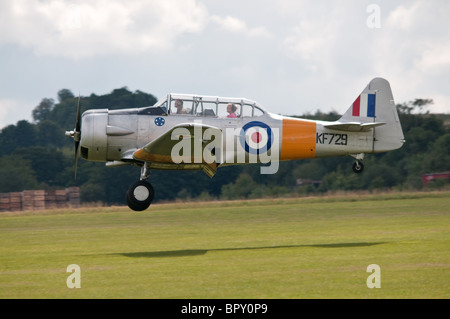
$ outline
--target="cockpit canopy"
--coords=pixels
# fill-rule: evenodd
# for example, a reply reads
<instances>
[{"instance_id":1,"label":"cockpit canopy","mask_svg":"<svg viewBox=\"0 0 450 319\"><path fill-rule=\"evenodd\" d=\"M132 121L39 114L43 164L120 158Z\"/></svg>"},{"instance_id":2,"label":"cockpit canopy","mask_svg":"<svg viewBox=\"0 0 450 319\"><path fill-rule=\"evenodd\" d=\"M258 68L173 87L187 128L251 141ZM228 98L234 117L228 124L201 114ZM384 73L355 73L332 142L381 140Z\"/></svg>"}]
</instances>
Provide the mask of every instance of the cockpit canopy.
<instances>
[{"instance_id":1,"label":"cockpit canopy","mask_svg":"<svg viewBox=\"0 0 450 319\"><path fill-rule=\"evenodd\" d=\"M207 117L237 118L248 117L258 117L263 115L266 113L257 102L243 98L232 98L209 96L205 96L182 94L167 94L164 98L157 102L153 107L158 107L168 114L174 116L182 114L187 115Z\"/></svg>"}]
</instances>

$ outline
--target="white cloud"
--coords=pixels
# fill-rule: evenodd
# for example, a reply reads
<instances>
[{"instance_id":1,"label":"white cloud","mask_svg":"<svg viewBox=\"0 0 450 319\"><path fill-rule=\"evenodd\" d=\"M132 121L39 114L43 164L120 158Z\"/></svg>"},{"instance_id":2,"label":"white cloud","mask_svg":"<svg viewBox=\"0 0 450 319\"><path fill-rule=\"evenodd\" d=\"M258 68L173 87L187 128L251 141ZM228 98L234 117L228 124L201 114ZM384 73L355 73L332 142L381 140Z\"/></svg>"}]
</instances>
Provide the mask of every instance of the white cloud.
<instances>
[{"instance_id":1,"label":"white cloud","mask_svg":"<svg viewBox=\"0 0 450 319\"><path fill-rule=\"evenodd\" d=\"M447 75L450 70L450 42L448 43L441 43L436 45L432 47L427 48L420 52L420 57L415 64L418 69L422 72L440 73L444 70L446 70Z\"/></svg>"},{"instance_id":2,"label":"white cloud","mask_svg":"<svg viewBox=\"0 0 450 319\"><path fill-rule=\"evenodd\" d=\"M408 30L415 26L417 19L417 14L420 13L420 9L421 3L417 2L406 6L404 5L400 5L394 10L390 14L388 18L388 24L394 25L397 28L404 30Z\"/></svg>"},{"instance_id":3,"label":"white cloud","mask_svg":"<svg viewBox=\"0 0 450 319\"><path fill-rule=\"evenodd\" d=\"M195 0L160 0L139 1L101 0L95 1L81 0L76 2L64 0L16 0L1 2L0 7L0 44L13 43L32 50L39 55L75 58L94 57L100 55L140 54L144 52L157 53L164 52L173 48L177 40L183 35L188 33L197 34L201 33L209 22L214 22L227 31L240 33L252 37L271 37L270 31L263 27L250 27L243 21L231 16L221 17L217 15L210 15L204 5Z\"/></svg>"},{"instance_id":4,"label":"white cloud","mask_svg":"<svg viewBox=\"0 0 450 319\"><path fill-rule=\"evenodd\" d=\"M433 96L433 105L430 105L427 110L433 113L444 113L449 114L450 110L450 96L437 92L431 96Z\"/></svg>"},{"instance_id":5,"label":"white cloud","mask_svg":"<svg viewBox=\"0 0 450 319\"><path fill-rule=\"evenodd\" d=\"M387 32L379 43L382 58L377 61L378 70L388 70L391 79L395 84L396 91L393 95L399 97L396 101L401 102L409 101L415 98L431 98L436 102L428 108L432 112L449 112L448 86L450 85L450 80L448 76L450 72L450 30L447 15L450 9L450 1L438 1L434 2L419 0L395 6L387 15L384 26Z\"/></svg>"},{"instance_id":6,"label":"white cloud","mask_svg":"<svg viewBox=\"0 0 450 319\"><path fill-rule=\"evenodd\" d=\"M272 37L271 33L263 26L251 28L247 26L245 22L235 17L230 16L222 17L216 15L212 15L211 20L219 25L221 28L230 32L238 32L251 37Z\"/></svg>"},{"instance_id":7,"label":"white cloud","mask_svg":"<svg viewBox=\"0 0 450 319\"><path fill-rule=\"evenodd\" d=\"M129 53L155 52L171 48L174 42L180 34L200 32L205 26L208 20L206 8L195 0L135 1L102 0L96 1L89 1L85 0L76 2L59 0L48 1L30 0L3 1L0 8L0 44L13 43L29 48L39 54L77 58L97 55Z\"/></svg>"},{"instance_id":8,"label":"white cloud","mask_svg":"<svg viewBox=\"0 0 450 319\"><path fill-rule=\"evenodd\" d=\"M284 44L288 50L296 54L299 54L299 57L307 61L316 61L323 58L323 54L328 52L331 47L335 45L336 39L336 33L339 32L338 20L332 18L333 13L324 10L321 15L313 14L306 12L299 14L299 18L297 24L290 29L290 33L284 38Z\"/></svg>"},{"instance_id":9,"label":"white cloud","mask_svg":"<svg viewBox=\"0 0 450 319\"><path fill-rule=\"evenodd\" d=\"M449 100L441 98L450 83L448 76L450 69L450 29L447 15L450 10L450 2L446 1L429 2L423 0L392 2L377 1L381 10L381 28L370 29L366 23L370 13L366 10L369 3L364 4L359 1L352 1L336 3L321 2L316 5L306 1L301 1L297 4L290 2L283 4L285 13L296 12L298 20L294 26L290 28L283 41L283 46L293 62L304 66L305 74L298 87L311 87L311 83L324 87L330 84L339 86L335 99L335 107L344 109L343 96L350 96L361 89L358 85L376 76L386 77L391 83L397 103L408 101L417 98L435 98L435 105L431 106L431 110L442 111L442 104ZM333 105L329 98L323 97L328 105Z\"/></svg>"},{"instance_id":10,"label":"white cloud","mask_svg":"<svg viewBox=\"0 0 450 319\"><path fill-rule=\"evenodd\" d=\"M408 46L403 46L401 53L405 56L409 56L413 57L413 62L414 70L422 75L431 74L448 73L450 70L450 31L448 27L447 18L447 14L450 9L450 3L441 3L440 5L427 1L417 1L409 7L403 6L399 6L391 12L387 20L388 26L392 28L391 42L396 41L400 44L402 39L414 39L414 41L403 41L408 43Z\"/></svg>"},{"instance_id":11,"label":"white cloud","mask_svg":"<svg viewBox=\"0 0 450 319\"><path fill-rule=\"evenodd\" d=\"M236 18L230 16L226 16L225 18L220 17L216 15L213 15L212 18L213 21L219 24L222 28L232 32L239 32L243 31L247 28L246 23Z\"/></svg>"}]
</instances>

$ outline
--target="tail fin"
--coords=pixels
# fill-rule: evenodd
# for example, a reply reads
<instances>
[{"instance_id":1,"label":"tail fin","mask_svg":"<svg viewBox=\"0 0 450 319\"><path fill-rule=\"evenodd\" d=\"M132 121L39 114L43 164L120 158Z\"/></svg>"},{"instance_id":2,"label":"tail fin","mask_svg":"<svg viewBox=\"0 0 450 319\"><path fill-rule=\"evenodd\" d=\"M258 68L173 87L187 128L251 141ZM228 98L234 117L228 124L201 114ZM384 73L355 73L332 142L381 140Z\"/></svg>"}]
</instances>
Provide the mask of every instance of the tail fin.
<instances>
[{"instance_id":1,"label":"tail fin","mask_svg":"<svg viewBox=\"0 0 450 319\"><path fill-rule=\"evenodd\" d=\"M374 135L373 152L375 153L393 150L400 148L404 143L404 136L393 97L389 82L381 78L375 78L370 82L345 113L337 122L343 125L358 125L363 130L373 129Z\"/></svg>"}]
</instances>

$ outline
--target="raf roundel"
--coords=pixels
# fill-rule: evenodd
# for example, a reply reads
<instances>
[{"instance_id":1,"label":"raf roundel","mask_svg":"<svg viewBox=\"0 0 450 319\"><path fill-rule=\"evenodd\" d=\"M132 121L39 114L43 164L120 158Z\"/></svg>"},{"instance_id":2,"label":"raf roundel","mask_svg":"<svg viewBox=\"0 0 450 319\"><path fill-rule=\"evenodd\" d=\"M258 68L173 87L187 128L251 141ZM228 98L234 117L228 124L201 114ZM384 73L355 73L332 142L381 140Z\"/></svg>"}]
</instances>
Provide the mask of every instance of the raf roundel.
<instances>
[{"instance_id":1,"label":"raf roundel","mask_svg":"<svg viewBox=\"0 0 450 319\"><path fill-rule=\"evenodd\" d=\"M241 146L245 149L245 151L251 154L262 154L266 152L271 148L273 141L273 136L271 128L266 124L262 122L256 121L252 121L243 126L240 137L240 142Z\"/></svg>"},{"instance_id":2,"label":"raf roundel","mask_svg":"<svg viewBox=\"0 0 450 319\"><path fill-rule=\"evenodd\" d=\"M155 118L154 122L156 126L163 126L165 123L165 119L162 117L159 117Z\"/></svg>"}]
</instances>

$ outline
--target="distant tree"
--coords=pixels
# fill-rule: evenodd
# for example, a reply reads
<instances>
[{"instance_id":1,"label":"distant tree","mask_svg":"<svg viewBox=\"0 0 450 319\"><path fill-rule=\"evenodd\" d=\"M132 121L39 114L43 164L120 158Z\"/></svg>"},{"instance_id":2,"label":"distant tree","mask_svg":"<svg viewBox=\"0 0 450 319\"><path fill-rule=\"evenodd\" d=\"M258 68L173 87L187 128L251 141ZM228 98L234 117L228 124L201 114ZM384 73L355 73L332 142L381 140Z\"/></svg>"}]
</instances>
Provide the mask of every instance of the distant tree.
<instances>
[{"instance_id":1,"label":"distant tree","mask_svg":"<svg viewBox=\"0 0 450 319\"><path fill-rule=\"evenodd\" d=\"M327 191L348 190L361 189L360 176L352 173L347 173L348 170L344 170L338 165L337 169L330 172L324 176L322 185L320 186L323 190Z\"/></svg>"},{"instance_id":2,"label":"distant tree","mask_svg":"<svg viewBox=\"0 0 450 319\"><path fill-rule=\"evenodd\" d=\"M52 99L44 98L36 108L32 111L32 115L33 119L35 122L39 122L44 120L48 117L54 106L54 100Z\"/></svg>"},{"instance_id":3,"label":"distant tree","mask_svg":"<svg viewBox=\"0 0 450 319\"><path fill-rule=\"evenodd\" d=\"M16 126L14 125L9 125L7 126L1 130L0 139L0 156L6 155L8 154L16 148L16 138L15 134L16 130Z\"/></svg>"},{"instance_id":4,"label":"distant tree","mask_svg":"<svg viewBox=\"0 0 450 319\"><path fill-rule=\"evenodd\" d=\"M32 124L25 120L22 120L18 122L17 121L17 125L10 125L6 127L1 131L0 138L0 156L7 155L9 154L18 148L32 146L38 144L37 131L36 126Z\"/></svg>"},{"instance_id":5,"label":"distant tree","mask_svg":"<svg viewBox=\"0 0 450 319\"><path fill-rule=\"evenodd\" d=\"M57 147L61 147L66 143L66 138L64 135L64 130L57 124L51 121L47 120L43 120L37 125L38 137L38 144L42 146Z\"/></svg>"},{"instance_id":6,"label":"distant tree","mask_svg":"<svg viewBox=\"0 0 450 319\"><path fill-rule=\"evenodd\" d=\"M413 114L411 113L423 114L428 104L432 104L435 102L431 99L418 99L416 98L415 100L407 102L401 104L397 104L397 108L399 113L402 114ZM426 113L430 113L427 110Z\"/></svg>"},{"instance_id":7,"label":"distant tree","mask_svg":"<svg viewBox=\"0 0 450 319\"><path fill-rule=\"evenodd\" d=\"M75 125L77 110L78 100L77 96L72 98L67 98L60 102L56 104L46 119L51 121L61 127L62 131L68 130L72 130ZM84 112L88 107L86 101L82 96L81 101L81 112ZM66 141L70 141L67 138Z\"/></svg>"},{"instance_id":8,"label":"distant tree","mask_svg":"<svg viewBox=\"0 0 450 319\"><path fill-rule=\"evenodd\" d=\"M28 190L37 189L39 186L39 184L34 176L34 172L29 163L29 162L24 159L17 156L7 155L0 158L0 192L6 193L7 192L19 192L24 190Z\"/></svg>"},{"instance_id":9,"label":"distant tree","mask_svg":"<svg viewBox=\"0 0 450 319\"><path fill-rule=\"evenodd\" d=\"M103 184L99 184L87 183L82 185L81 190L81 200L84 202L106 202L106 198L104 197L105 191L105 185Z\"/></svg>"},{"instance_id":10,"label":"distant tree","mask_svg":"<svg viewBox=\"0 0 450 319\"><path fill-rule=\"evenodd\" d=\"M36 145L38 141L37 138L37 131L36 126L24 120L22 120L17 123L16 128L16 132L15 132L17 143L16 147L26 147Z\"/></svg>"},{"instance_id":11,"label":"distant tree","mask_svg":"<svg viewBox=\"0 0 450 319\"><path fill-rule=\"evenodd\" d=\"M448 133L443 135L436 139L434 143L430 146L430 150L427 154L424 161L425 167L427 173L435 172L439 172L450 171L450 133Z\"/></svg>"},{"instance_id":12,"label":"distant tree","mask_svg":"<svg viewBox=\"0 0 450 319\"><path fill-rule=\"evenodd\" d=\"M248 198L257 185L253 180L250 175L246 173L242 173L237 179L234 183L227 184L222 187L222 197L226 199Z\"/></svg>"},{"instance_id":13,"label":"distant tree","mask_svg":"<svg viewBox=\"0 0 450 319\"><path fill-rule=\"evenodd\" d=\"M401 182L401 178L400 175L394 167L382 161L373 160L370 165L366 165L365 172L360 176L362 184L361 187L364 188L371 189L369 190L380 188L390 188Z\"/></svg>"},{"instance_id":14,"label":"distant tree","mask_svg":"<svg viewBox=\"0 0 450 319\"><path fill-rule=\"evenodd\" d=\"M17 149L12 155L25 159L28 162L34 173L33 174L38 182L45 186L64 186L67 178L64 174L66 166L70 165L67 158L65 158L63 154L55 149L51 149L40 146L34 146L30 147Z\"/></svg>"},{"instance_id":15,"label":"distant tree","mask_svg":"<svg viewBox=\"0 0 450 319\"><path fill-rule=\"evenodd\" d=\"M433 104L434 104L434 101L431 99L416 99L410 103L417 109L419 114L423 114L425 112L427 115L429 112L429 110L425 110L428 105Z\"/></svg>"},{"instance_id":16,"label":"distant tree","mask_svg":"<svg viewBox=\"0 0 450 319\"><path fill-rule=\"evenodd\" d=\"M322 180L321 179L326 172L323 166L321 165L320 160L306 160L302 162L292 171L292 175L297 179Z\"/></svg>"},{"instance_id":17,"label":"distant tree","mask_svg":"<svg viewBox=\"0 0 450 319\"><path fill-rule=\"evenodd\" d=\"M75 97L73 93L69 90L67 89L63 89L59 91L58 92L57 94L59 103L60 103L68 99L71 99Z\"/></svg>"}]
</instances>

